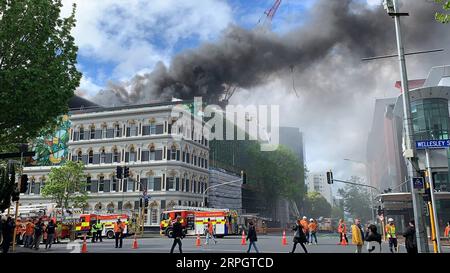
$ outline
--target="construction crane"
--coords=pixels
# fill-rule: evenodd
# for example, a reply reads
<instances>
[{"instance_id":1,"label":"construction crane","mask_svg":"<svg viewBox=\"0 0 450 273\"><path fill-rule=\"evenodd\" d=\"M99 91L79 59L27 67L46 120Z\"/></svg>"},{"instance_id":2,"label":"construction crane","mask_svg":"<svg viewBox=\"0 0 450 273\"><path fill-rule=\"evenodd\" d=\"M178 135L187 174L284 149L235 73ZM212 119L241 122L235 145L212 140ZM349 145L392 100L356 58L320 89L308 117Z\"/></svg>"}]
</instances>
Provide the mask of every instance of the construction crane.
<instances>
[{"instance_id":1,"label":"construction crane","mask_svg":"<svg viewBox=\"0 0 450 273\"><path fill-rule=\"evenodd\" d=\"M256 30L259 30L266 31L270 29L272 22L272 21L278 10L281 4L282 0L275 0L275 1L271 8L267 9L264 13L264 14L259 20L257 25L261 25L260 24L262 20L261 28L256 27ZM231 84L225 84L225 89L223 98L220 103L222 106L226 106L228 104L229 100L233 95L237 89L237 85ZM262 22L263 17L264 17L264 22L263 20Z\"/></svg>"}]
</instances>

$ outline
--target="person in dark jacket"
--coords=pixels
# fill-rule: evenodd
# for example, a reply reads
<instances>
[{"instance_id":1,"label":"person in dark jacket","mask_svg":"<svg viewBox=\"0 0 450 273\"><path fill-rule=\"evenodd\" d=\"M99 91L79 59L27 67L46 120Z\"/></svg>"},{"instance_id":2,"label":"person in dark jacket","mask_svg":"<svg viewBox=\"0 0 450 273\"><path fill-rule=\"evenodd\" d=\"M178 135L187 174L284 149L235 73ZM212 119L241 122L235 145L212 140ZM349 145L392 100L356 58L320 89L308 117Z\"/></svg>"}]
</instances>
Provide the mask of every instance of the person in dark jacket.
<instances>
[{"instance_id":1,"label":"person in dark jacket","mask_svg":"<svg viewBox=\"0 0 450 273\"><path fill-rule=\"evenodd\" d=\"M52 244L54 240L55 233L56 227L55 222L54 224L53 220L50 220L50 221L45 230L47 234L47 237L45 249L50 248L51 248Z\"/></svg>"},{"instance_id":2,"label":"person in dark jacket","mask_svg":"<svg viewBox=\"0 0 450 273\"><path fill-rule=\"evenodd\" d=\"M376 225L372 224L370 224L367 228L365 236L364 235L365 241L367 241L368 242L367 247L367 249L369 253L375 250L376 247L374 245L370 246L371 244L371 242L377 242L379 246L380 254L382 250L381 243L382 239L382 235L377 232L377 228Z\"/></svg>"},{"instance_id":3,"label":"person in dark jacket","mask_svg":"<svg viewBox=\"0 0 450 273\"><path fill-rule=\"evenodd\" d=\"M405 246L408 254L413 254L418 253L416 236L415 231L415 224L414 220L411 220L409 223L407 228L404 234L403 235L405 238Z\"/></svg>"},{"instance_id":4,"label":"person in dark jacket","mask_svg":"<svg viewBox=\"0 0 450 273\"><path fill-rule=\"evenodd\" d=\"M10 217L9 216L4 224L3 222L2 229L3 243L2 245L3 253L8 253L13 237L13 233L15 228L15 225L13 219Z\"/></svg>"},{"instance_id":5,"label":"person in dark jacket","mask_svg":"<svg viewBox=\"0 0 450 273\"><path fill-rule=\"evenodd\" d=\"M256 253L259 253L257 246L256 247L257 235L256 230L254 225L252 221L250 221L249 224L249 228L246 240L249 240L250 242L249 247L247 251L247 253L249 253L251 249L252 245L255 249Z\"/></svg>"},{"instance_id":6,"label":"person in dark jacket","mask_svg":"<svg viewBox=\"0 0 450 273\"><path fill-rule=\"evenodd\" d=\"M182 240L185 236L185 235L182 228L181 221L181 216L176 217L177 221L173 224L173 230L172 237L174 238L173 245L172 245L170 253L173 253L175 247L178 243L180 253L182 253L182 245L181 238Z\"/></svg>"},{"instance_id":7,"label":"person in dark jacket","mask_svg":"<svg viewBox=\"0 0 450 273\"><path fill-rule=\"evenodd\" d=\"M295 232L295 234L293 240L294 243L292 251L289 253L294 253L296 248L297 244L300 244L303 249L305 253L308 253L306 248L304 244L307 242L307 238L303 230L303 227L300 219L298 219L295 226L294 225L293 229Z\"/></svg>"},{"instance_id":8,"label":"person in dark jacket","mask_svg":"<svg viewBox=\"0 0 450 273\"><path fill-rule=\"evenodd\" d=\"M41 242L44 230L44 225L41 221L41 219L39 219L35 225L34 228L34 239L32 244L30 248L32 249L34 247L37 251L39 248L39 246Z\"/></svg>"}]
</instances>

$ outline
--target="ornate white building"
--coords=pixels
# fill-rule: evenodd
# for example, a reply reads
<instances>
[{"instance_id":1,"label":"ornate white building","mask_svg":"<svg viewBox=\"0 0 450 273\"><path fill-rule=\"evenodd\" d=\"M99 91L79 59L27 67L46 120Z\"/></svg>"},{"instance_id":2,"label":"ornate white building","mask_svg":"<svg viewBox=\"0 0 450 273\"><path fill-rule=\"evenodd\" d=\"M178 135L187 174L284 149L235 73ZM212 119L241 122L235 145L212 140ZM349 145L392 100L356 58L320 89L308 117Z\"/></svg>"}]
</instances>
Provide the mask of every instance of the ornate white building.
<instances>
[{"instance_id":1,"label":"ornate white building","mask_svg":"<svg viewBox=\"0 0 450 273\"><path fill-rule=\"evenodd\" d=\"M193 138L193 128L186 128L185 132L172 132L172 125L175 120L170 113L177 103L172 102L109 108L96 107L92 109L74 110L69 113L70 124L68 147L68 158L74 161L83 161L86 167L89 197L87 211L123 213L137 212L139 208L139 199L142 195L142 191L146 186L150 200L145 222L145 226L159 226L160 215L162 211L175 205L200 206L202 201L202 192L208 185L209 177L208 173L209 143L204 137ZM48 177L51 166L25 167L24 173L28 174L30 184L28 193L21 196L20 202L24 205L37 204L49 202L40 196L40 190ZM130 178L120 180L116 178L116 166L129 166ZM202 125L202 120L196 116L192 122ZM192 138L184 137L188 135Z\"/></svg>"}]
</instances>

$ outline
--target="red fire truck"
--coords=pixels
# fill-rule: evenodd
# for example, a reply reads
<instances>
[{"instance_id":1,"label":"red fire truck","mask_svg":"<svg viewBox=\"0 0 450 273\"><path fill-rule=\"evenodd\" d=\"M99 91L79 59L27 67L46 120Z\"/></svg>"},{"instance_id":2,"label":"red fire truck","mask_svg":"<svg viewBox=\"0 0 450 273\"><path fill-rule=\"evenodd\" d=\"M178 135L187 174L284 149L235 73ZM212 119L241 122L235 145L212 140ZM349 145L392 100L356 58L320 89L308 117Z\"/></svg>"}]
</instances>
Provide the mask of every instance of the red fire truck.
<instances>
[{"instance_id":1,"label":"red fire truck","mask_svg":"<svg viewBox=\"0 0 450 273\"><path fill-rule=\"evenodd\" d=\"M106 214L102 215L98 214L80 214L80 221L76 225L77 238L85 235L91 236L90 232L93 225L97 223L98 219L104 226L104 228L102 232L102 236L105 236L110 239L114 238L114 223L119 219L125 223L126 227L124 231L125 234L128 234L128 228L129 216L126 214Z\"/></svg>"},{"instance_id":2,"label":"red fire truck","mask_svg":"<svg viewBox=\"0 0 450 273\"><path fill-rule=\"evenodd\" d=\"M215 234L219 237L226 235L232 234L232 229L230 219L234 219L237 217L237 213L228 209L223 209L201 208L195 207L175 206L173 210L165 211L161 214L160 233L170 237L172 233L172 226L178 216L181 216L181 224L186 235L196 235L198 234L203 235L207 226L208 220L215 226Z\"/></svg>"}]
</instances>

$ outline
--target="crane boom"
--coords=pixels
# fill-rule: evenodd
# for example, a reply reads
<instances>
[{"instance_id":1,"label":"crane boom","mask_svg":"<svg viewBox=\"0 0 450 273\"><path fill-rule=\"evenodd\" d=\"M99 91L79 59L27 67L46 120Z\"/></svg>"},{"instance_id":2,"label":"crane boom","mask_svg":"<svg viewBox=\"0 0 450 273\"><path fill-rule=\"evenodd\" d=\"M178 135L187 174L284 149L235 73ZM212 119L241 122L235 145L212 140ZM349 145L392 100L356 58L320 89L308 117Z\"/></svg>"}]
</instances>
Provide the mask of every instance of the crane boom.
<instances>
[{"instance_id":1,"label":"crane boom","mask_svg":"<svg viewBox=\"0 0 450 273\"><path fill-rule=\"evenodd\" d=\"M276 0L273 6L264 13L266 14L268 19L269 19L271 22L274 17L278 9L281 4L281 0Z\"/></svg>"}]
</instances>

